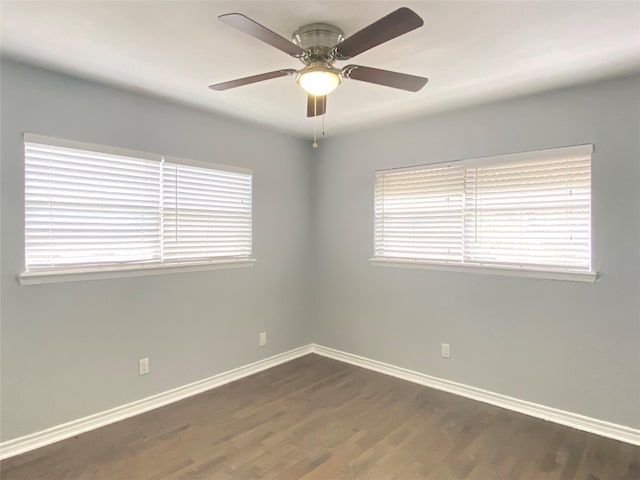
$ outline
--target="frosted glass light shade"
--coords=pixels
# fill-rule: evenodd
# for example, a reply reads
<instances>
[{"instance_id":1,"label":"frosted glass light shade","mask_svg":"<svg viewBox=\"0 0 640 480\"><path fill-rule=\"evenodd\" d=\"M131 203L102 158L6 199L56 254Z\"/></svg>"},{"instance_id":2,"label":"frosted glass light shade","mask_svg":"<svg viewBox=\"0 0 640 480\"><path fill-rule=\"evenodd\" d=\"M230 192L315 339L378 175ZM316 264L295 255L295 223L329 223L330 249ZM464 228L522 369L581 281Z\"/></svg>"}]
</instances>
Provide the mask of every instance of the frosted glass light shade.
<instances>
[{"instance_id":1,"label":"frosted glass light shade","mask_svg":"<svg viewBox=\"0 0 640 480\"><path fill-rule=\"evenodd\" d=\"M336 73L322 70L303 72L299 77L298 80L299 85L308 93L315 96L323 96L333 91L341 82L340 76Z\"/></svg>"}]
</instances>

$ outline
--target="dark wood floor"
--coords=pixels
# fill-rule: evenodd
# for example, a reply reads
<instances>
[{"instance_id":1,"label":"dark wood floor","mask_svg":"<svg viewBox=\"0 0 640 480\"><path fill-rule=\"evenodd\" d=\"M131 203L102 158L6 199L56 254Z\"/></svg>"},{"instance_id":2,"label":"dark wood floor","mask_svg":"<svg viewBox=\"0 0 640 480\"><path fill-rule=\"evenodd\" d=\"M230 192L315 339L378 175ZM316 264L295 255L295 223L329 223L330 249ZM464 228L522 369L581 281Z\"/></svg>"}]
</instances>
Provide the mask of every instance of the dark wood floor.
<instances>
[{"instance_id":1,"label":"dark wood floor","mask_svg":"<svg viewBox=\"0 0 640 480\"><path fill-rule=\"evenodd\" d=\"M200 395L2 462L1 479L123 479L127 480L152 479L323 479L482 479L528 479L640 480L640 448L444 393L314 355L310 355Z\"/></svg>"}]
</instances>

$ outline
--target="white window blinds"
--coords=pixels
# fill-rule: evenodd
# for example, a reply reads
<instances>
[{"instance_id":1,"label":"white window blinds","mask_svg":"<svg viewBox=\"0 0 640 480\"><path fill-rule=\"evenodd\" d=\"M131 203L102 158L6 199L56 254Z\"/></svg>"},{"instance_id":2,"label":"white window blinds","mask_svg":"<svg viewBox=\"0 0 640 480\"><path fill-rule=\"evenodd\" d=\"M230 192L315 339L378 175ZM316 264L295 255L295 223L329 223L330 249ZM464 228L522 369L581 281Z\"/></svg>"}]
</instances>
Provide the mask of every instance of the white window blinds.
<instances>
[{"instance_id":1,"label":"white window blinds","mask_svg":"<svg viewBox=\"0 0 640 480\"><path fill-rule=\"evenodd\" d=\"M465 263L494 264L527 267L544 267L563 270L590 270L590 220L590 155L582 155L493 165L484 167L466 167L465 190Z\"/></svg>"},{"instance_id":2,"label":"white window blinds","mask_svg":"<svg viewBox=\"0 0 640 480\"><path fill-rule=\"evenodd\" d=\"M462 255L463 228L462 216L464 185L461 165L451 165L438 167L385 172L379 172L376 177L375 192L375 256L449 262L459 262Z\"/></svg>"},{"instance_id":3,"label":"white window blinds","mask_svg":"<svg viewBox=\"0 0 640 480\"><path fill-rule=\"evenodd\" d=\"M163 226L162 232L163 248L163 257L166 262L173 262L188 259L193 261L224 257L247 257L251 255L252 219L251 207L252 175L247 173L215 170L188 165L165 162L163 166L162 196Z\"/></svg>"},{"instance_id":4,"label":"white window blinds","mask_svg":"<svg viewBox=\"0 0 640 480\"><path fill-rule=\"evenodd\" d=\"M510 268L586 272L591 271L591 145L580 146L462 161L446 165L427 166L377 172L375 191L375 225L374 258L503 267Z\"/></svg>"},{"instance_id":5,"label":"white window blinds","mask_svg":"<svg viewBox=\"0 0 640 480\"><path fill-rule=\"evenodd\" d=\"M119 156L35 143L25 143L25 246L26 268L30 270L64 267L125 264L151 261L160 259L160 240L157 233L160 225L158 176L161 164L157 161Z\"/></svg>"},{"instance_id":6,"label":"white window blinds","mask_svg":"<svg viewBox=\"0 0 640 480\"><path fill-rule=\"evenodd\" d=\"M25 134L25 272L61 271L79 269L110 268L208 262L251 257L251 176L250 171L220 170L186 161L166 161L160 156L139 152L123 154L114 149Z\"/></svg>"}]
</instances>

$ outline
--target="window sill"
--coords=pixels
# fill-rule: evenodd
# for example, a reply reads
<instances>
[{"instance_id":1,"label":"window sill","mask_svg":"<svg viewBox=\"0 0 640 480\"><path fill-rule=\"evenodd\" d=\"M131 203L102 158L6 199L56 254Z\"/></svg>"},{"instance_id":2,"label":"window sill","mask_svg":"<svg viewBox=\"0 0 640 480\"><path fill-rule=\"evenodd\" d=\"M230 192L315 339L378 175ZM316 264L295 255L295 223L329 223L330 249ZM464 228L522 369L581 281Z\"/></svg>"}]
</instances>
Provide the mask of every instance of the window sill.
<instances>
[{"instance_id":1,"label":"window sill","mask_svg":"<svg viewBox=\"0 0 640 480\"><path fill-rule=\"evenodd\" d=\"M188 264L118 267L111 267L69 270L53 272L34 272L24 273L18 276L18 280L21 285L31 285L107 279L118 278L148 276L195 272L199 271L250 267L254 265L256 260L252 258L247 259L227 260Z\"/></svg>"},{"instance_id":2,"label":"window sill","mask_svg":"<svg viewBox=\"0 0 640 480\"><path fill-rule=\"evenodd\" d=\"M495 275L511 277L523 277L592 283L597 280L597 272L575 272L544 270L526 269L503 267L450 264L442 263L434 263L411 260L402 260L390 259L372 258L368 261L374 266L405 268L414 268L451 271Z\"/></svg>"}]
</instances>

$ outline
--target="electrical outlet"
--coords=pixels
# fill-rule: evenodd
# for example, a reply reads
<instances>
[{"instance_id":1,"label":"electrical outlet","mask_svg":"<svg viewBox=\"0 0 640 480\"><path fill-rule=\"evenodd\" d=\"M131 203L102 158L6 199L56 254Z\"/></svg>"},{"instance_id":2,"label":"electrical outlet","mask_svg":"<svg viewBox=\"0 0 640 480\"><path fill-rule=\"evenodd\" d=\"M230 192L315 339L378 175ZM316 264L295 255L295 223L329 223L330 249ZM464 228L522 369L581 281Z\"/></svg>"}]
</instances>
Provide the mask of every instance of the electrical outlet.
<instances>
[{"instance_id":1,"label":"electrical outlet","mask_svg":"<svg viewBox=\"0 0 640 480\"><path fill-rule=\"evenodd\" d=\"M267 332L261 332L259 335L259 346L265 346L267 343Z\"/></svg>"},{"instance_id":2,"label":"electrical outlet","mask_svg":"<svg viewBox=\"0 0 640 480\"><path fill-rule=\"evenodd\" d=\"M443 358L450 358L450 345L445 343L442 343L441 346L441 354Z\"/></svg>"},{"instance_id":3,"label":"electrical outlet","mask_svg":"<svg viewBox=\"0 0 640 480\"><path fill-rule=\"evenodd\" d=\"M147 356L146 358L140 359L139 362L139 375L144 375L149 373L149 359Z\"/></svg>"}]
</instances>

